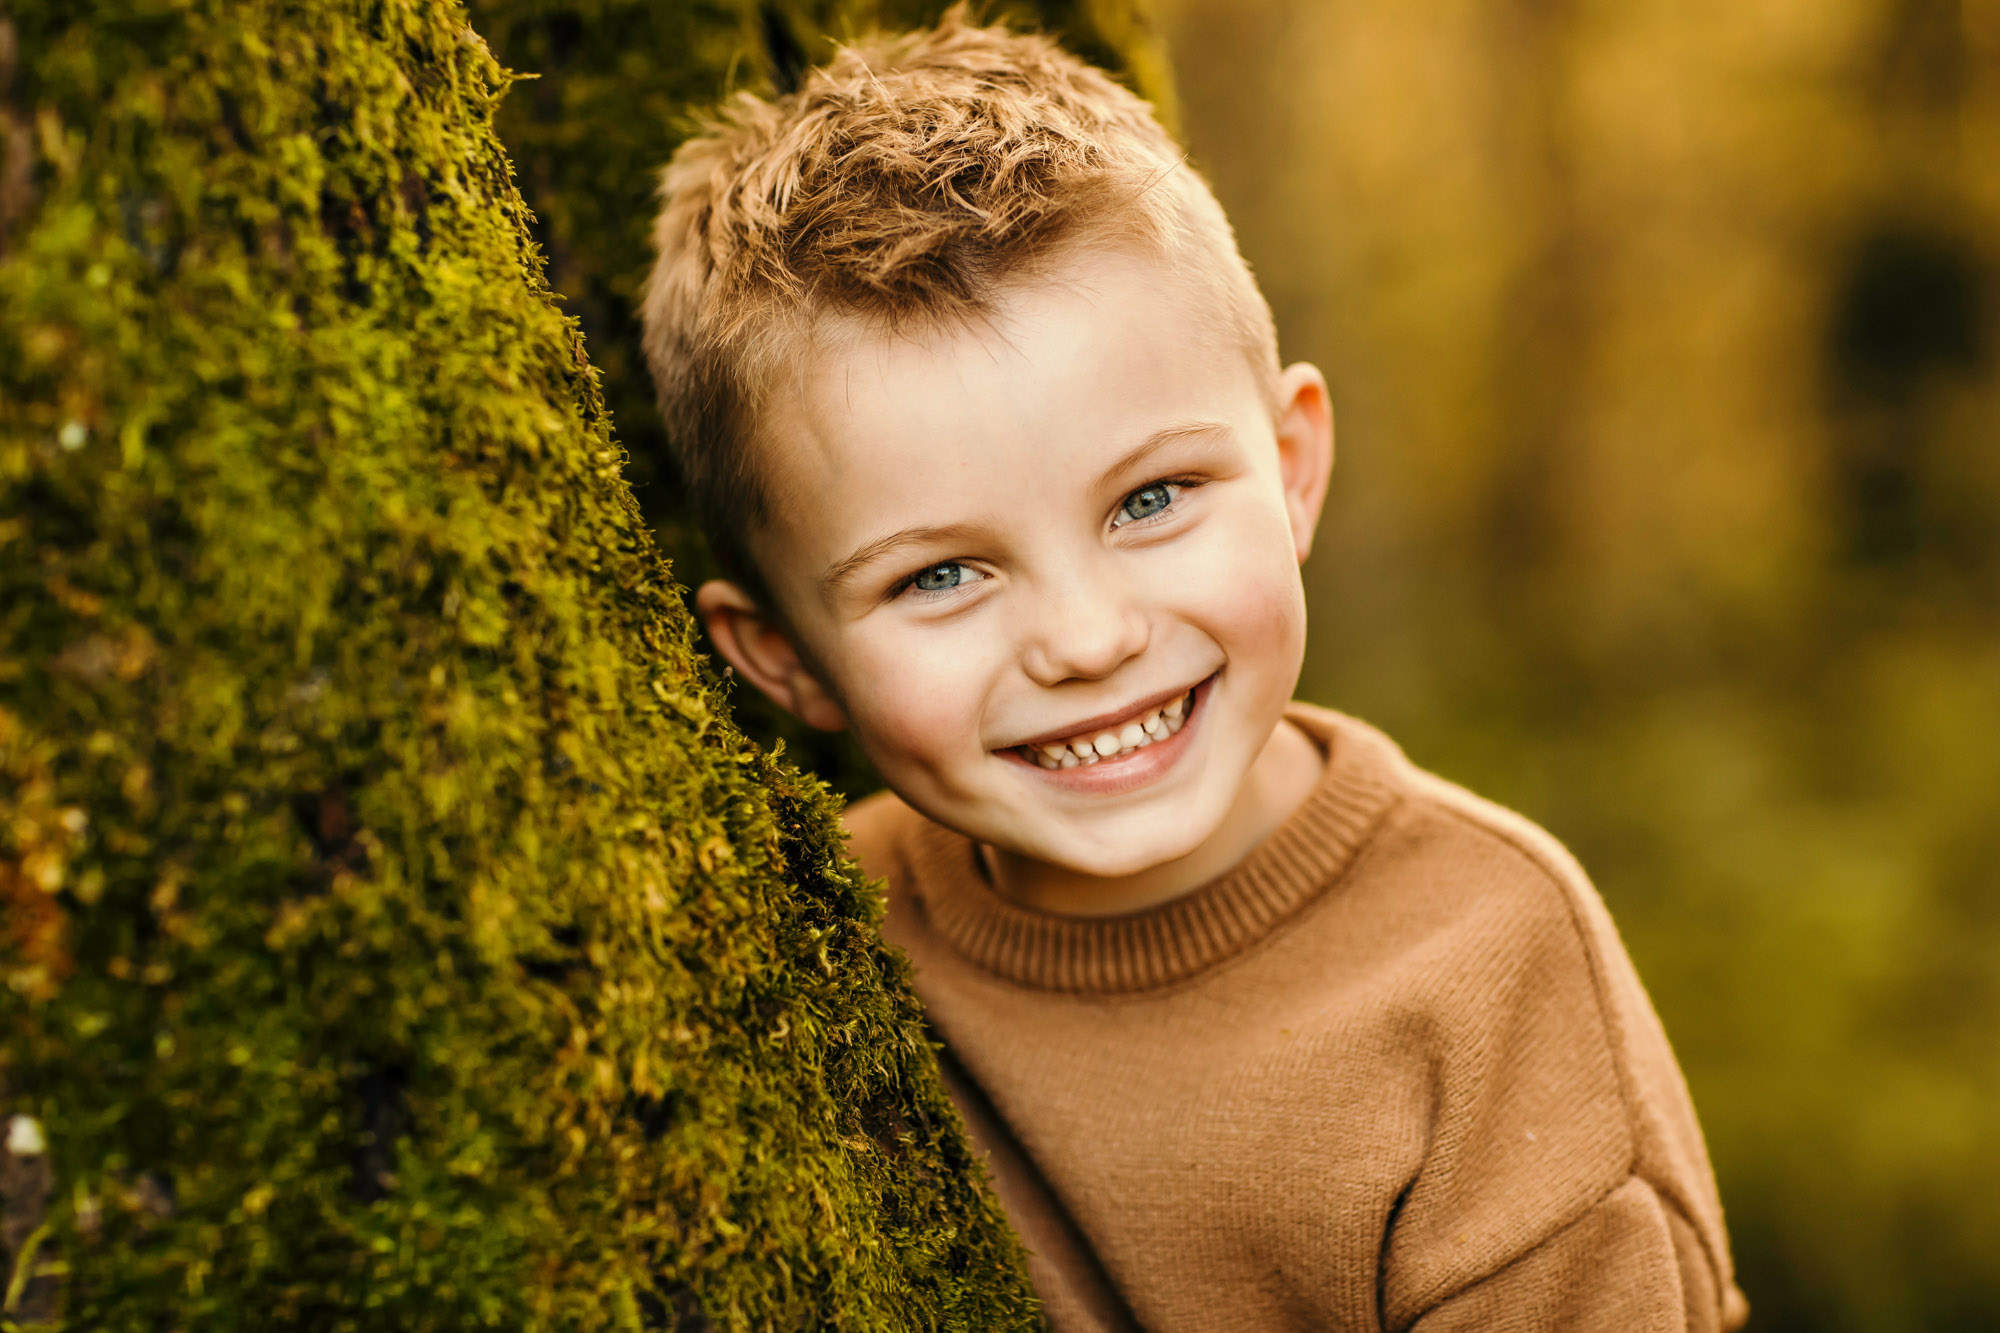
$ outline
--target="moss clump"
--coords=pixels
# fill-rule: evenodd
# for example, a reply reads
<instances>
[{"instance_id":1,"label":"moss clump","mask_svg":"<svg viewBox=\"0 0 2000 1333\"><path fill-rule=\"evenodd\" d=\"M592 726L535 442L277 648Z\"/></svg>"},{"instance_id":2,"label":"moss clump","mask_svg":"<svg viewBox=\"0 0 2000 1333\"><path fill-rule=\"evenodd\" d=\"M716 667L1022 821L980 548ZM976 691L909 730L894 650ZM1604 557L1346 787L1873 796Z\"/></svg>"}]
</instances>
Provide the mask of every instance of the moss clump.
<instances>
[{"instance_id":1,"label":"moss clump","mask_svg":"<svg viewBox=\"0 0 2000 1333\"><path fill-rule=\"evenodd\" d=\"M514 157L556 287L585 328L622 441L631 454L630 474L644 515L692 583L714 572L679 503L670 455L643 362L636 308L651 259L648 240L658 171L704 113L738 87L768 95L832 52L835 38L934 22L948 6L944 0L470 0L472 16L505 64L536 76L512 91L497 116L501 135ZM1081 55L1120 74L1170 116L1173 102L1163 46L1151 25L1147 0L1003 0L978 6L981 17L1054 32ZM880 786L853 745L795 723L750 691L736 701L752 731L782 737L807 768L851 795Z\"/></svg>"},{"instance_id":2,"label":"moss clump","mask_svg":"<svg viewBox=\"0 0 2000 1333\"><path fill-rule=\"evenodd\" d=\"M877 901L844 860L825 792L751 747L722 712L681 604L623 481L594 371L548 290L491 119L506 77L455 7L440 0L10 0L0 12L0 1019L0 1114L17 1116L0 1162L8 1318L87 1329L1006 1328L1033 1324L1015 1245L981 1187L937 1081L900 965L876 940Z\"/></svg>"}]
</instances>

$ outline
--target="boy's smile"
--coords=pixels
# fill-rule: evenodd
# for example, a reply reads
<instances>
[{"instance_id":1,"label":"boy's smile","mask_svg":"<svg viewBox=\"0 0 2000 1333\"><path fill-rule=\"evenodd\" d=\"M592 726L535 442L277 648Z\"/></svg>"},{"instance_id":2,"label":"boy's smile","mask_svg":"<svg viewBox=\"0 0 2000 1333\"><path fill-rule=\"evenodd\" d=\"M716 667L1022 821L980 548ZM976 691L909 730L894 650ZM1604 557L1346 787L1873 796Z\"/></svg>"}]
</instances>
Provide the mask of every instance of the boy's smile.
<instances>
[{"instance_id":1,"label":"boy's smile","mask_svg":"<svg viewBox=\"0 0 2000 1333\"><path fill-rule=\"evenodd\" d=\"M1060 778L1051 778L1081 791L1126 790L1170 764L1187 742L1174 743L1191 724L1199 687L1162 699L1150 700L1131 710L1118 710L1022 743L1011 749L1012 755ZM1142 765L1134 762L1143 753L1148 761Z\"/></svg>"},{"instance_id":2,"label":"boy's smile","mask_svg":"<svg viewBox=\"0 0 2000 1333\"><path fill-rule=\"evenodd\" d=\"M998 887L1017 900L1062 911L1122 911L1180 893L1224 871L1301 800L1318 775L1319 752L1281 718L1301 667L1306 619L1299 574L1331 466L1331 430L1323 382L1308 365L1284 370L1275 396L1233 339L1199 311L1199 289L1144 253L1092 250L1006 290L989 320L915 339L839 327L760 417L756 462L772 496L772 517L749 542L777 606L771 616L732 584L706 584L697 600L721 651L752 681L815 725L851 724L866 755L905 802L984 845Z\"/></svg>"}]
</instances>

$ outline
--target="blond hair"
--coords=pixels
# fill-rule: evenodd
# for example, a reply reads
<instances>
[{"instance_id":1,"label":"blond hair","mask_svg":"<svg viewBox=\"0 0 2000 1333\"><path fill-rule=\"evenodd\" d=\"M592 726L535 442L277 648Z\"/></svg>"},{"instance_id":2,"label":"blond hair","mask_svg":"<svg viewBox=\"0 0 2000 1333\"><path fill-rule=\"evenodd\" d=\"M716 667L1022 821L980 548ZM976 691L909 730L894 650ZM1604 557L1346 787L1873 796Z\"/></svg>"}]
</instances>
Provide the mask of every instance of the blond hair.
<instances>
[{"instance_id":1,"label":"blond hair","mask_svg":"<svg viewBox=\"0 0 2000 1333\"><path fill-rule=\"evenodd\" d=\"M684 142L662 173L653 265L642 302L646 355L695 516L728 573L762 589L744 546L747 529L771 516L751 448L762 398L829 317L858 317L892 331L933 329L988 313L1006 284L1045 270L1060 255L1089 244L1147 243L1203 288L1202 305L1270 388L1278 366L1271 318L1218 203L1143 100L1042 36L971 24L961 4L934 28L845 46L792 93L772 101L741 93L699 134Z\"/></svg>"}]
</instances>

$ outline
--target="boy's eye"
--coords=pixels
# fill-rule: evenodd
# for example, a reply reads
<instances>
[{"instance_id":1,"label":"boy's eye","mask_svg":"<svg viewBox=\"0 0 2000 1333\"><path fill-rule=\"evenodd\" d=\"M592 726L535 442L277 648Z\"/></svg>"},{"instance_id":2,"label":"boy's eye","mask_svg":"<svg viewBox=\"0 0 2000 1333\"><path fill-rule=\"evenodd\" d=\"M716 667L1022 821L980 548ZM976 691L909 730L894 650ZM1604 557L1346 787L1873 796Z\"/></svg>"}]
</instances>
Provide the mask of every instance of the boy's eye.
<instances>
[{"instance_id":1,"label":"boy's eye","mask_svg":"<svg viewBox=\"0 0 2000 1333\"><path fill-rule=\"evenodd\" d=\"M1181 489L1179 485L1168 482L1158 482L1137 490L1125 498L1118 516L1114 519L1113 526L1119 526L1122 522L1141 520L1158 515L1170 507Z\"/></svg>"},{"instance_id":2,"label":"boy's eye","mask_svg":"<svg viewBox=\"0 0 2000 1333\"><path fill-rule=\"evenodd\" d=\"M977 581L986 576L959 562L949 561L931 566L919 571L911 577L909 586L924 592L943 592Z\"/></svg>"}]
</instances>

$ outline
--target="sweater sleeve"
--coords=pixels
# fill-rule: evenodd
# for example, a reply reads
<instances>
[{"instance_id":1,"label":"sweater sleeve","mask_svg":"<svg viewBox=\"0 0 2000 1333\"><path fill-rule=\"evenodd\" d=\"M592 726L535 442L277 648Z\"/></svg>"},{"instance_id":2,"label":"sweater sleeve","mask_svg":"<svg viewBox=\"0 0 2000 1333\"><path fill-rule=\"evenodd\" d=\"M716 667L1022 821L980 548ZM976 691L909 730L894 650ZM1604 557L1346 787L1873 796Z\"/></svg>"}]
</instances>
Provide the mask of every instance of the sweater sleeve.
<instances>
[{"instance_id":1,"label":"sweater sleeve","mask_svg":"<svg viewBox=\"0 0 2000 1333\"><path fill-rule=\"evenodd\" d=\"M1429 1149L1386 1238L1383 1323L1392 1330L1732 1330L1748 1312L1732 1278L1719 1201L1692 1104L1663 1031L1598 896L1567 853L1528 822L1436 783L1437 812L1483 832L1490 855L1457 872L1472 904L1434 939L1462 1000L1441 991L1434 1007L1435 1099ZM1419 820L1411 828L1432 830L1431 862L1449 870L1454 840Z\"/></svg>"},{"instance_id":2,"label":"sweater sleeve","mask_svg":"<svg viewBox=\"0 0 2000 1333\"><path fill-rule=\"evenodd\" d=\"M1613 1329L1626 1333L1721 1333L1721 1299L1698 1236L1645 1181L1633 1176L1569 1225L1502 1270L1441 1302L1410 1325L1411 1333L1589 1333Z\"/></svg>"}]
</instances>

